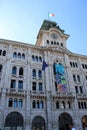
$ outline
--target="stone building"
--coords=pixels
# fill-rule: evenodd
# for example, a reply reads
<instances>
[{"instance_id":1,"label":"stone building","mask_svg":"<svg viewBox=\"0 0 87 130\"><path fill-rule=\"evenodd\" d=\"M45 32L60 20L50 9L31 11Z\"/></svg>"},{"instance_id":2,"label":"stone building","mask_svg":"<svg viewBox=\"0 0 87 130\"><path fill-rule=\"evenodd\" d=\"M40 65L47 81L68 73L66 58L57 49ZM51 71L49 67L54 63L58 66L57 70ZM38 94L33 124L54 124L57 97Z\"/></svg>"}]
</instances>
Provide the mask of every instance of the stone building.
<instances>
[{"instance_id":1,"label":"stone building","mask_svg":"<svg viewBox=\"0 0 87 130\"><path fill-rule=\"evenodd\" d=\"M73 123L77 130L84 130L87 124L87 56L82 55L73 53L68 50L66 46L66 42L70 35L65 34L63 30L55 22L44 20L38 34L36 44L32 45L15 41L0 39L0 129L5 130L69 130L69 123Z\"/></svg>"}]
</instances>

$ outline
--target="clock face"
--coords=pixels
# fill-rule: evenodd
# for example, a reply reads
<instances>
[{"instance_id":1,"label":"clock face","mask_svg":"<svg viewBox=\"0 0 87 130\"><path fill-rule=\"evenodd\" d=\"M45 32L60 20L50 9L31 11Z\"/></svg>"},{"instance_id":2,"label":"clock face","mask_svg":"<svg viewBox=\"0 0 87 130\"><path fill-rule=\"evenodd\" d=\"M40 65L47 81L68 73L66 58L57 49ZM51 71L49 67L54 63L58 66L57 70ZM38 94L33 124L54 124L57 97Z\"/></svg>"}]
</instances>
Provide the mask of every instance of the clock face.
<instances>
[{"instance_id":1,"label":"clock face","mask_svg":"<svg viewBox=\"0 0 87 130\"><path fill-rule=\"evenodd\" d=\"M58 38L58 35L56 33L52 33L51 36L51 38L56 39Z\"/></svg>"}]
</instances>

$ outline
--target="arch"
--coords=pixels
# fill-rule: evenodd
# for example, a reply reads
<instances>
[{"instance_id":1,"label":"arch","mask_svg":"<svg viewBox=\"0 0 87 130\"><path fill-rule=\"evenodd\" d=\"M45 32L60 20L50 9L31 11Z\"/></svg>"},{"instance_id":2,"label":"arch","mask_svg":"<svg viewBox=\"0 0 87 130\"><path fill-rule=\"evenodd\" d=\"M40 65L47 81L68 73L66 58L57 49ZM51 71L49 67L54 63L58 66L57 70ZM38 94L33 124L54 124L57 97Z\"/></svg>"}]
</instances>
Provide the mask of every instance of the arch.
<instances>
[{"instance_id":1,"label":"arch","mask_svg":"<svg viewBox=\"0 0 87 130\"><path fill-rule=\"evenodd\" d=\"M22 59L25 59L25 55L26 54L22 53Z\"/></svg>"},{"instance_id":2,"label":"arch","mask_svg":"<svg viewBox=\"0 0 87 130\"><path fill-rule=\"evenodd\" d=\"M3 56L6 56L6 51L4 49L3 54Z\"/></svg>"},{"instance_id":3,"label":"arch","mask_svg":"<svg viewBox=\"0 0 87 130\"><path fill-rule=\"evenodd\" d=\"M16 75L17 71L17 70L16 66L13 66L12 69L12 74Z\"/></svg>"},{"instance_id":4,"label":"arch","mask_svg":"<svg viewBox=\"0 0 87 130\"><path fill-rule=\"evenodd\" d=\"M32 61L35 61L35 57L36 56L32 55Z\"/></svg>"},{"instance_id":5,"label":"arch","mask_svg":"<svg viewBox=\"0 0 87 130\"><path fill-rule=\"evenodd\" d=\"M39 62L42 62L42 57L39 56Z\"/></svg>"},{"instance_id":6,"label":"arch","mask_svg":"<svg viewBox=\"0 0 87 130\"><path fill-rule=\"evenodd\" d=\"M17 58L17 53L15 51L13 54L13 58Z\"/></svg>"},{"instance_id":7,"label":"arch","mask_svg":"<svg viewBox=\"0 0 87 130\"><path fill-rule=\"evenodd\" d=\"M3 67L0 63L0 73L2 73L2 67Z\"/></svg>"},{"instance_id":8,"label":"arch","mask_svg":"<svg viewBox=\"0 0 87 130\"><path fill-rule=\"evenodd\" d=\"M21 66L19 69L19 75L22 76L23 76L23 68Z\"/></svg>"},{"instance_id":9,"label":"arch","mask_svg":"<svg viewBox=\"0 0 87 130\"><path fill-rule=\"evenodd\" d=\"M32 71L32 75L35 79L36 75L36 70L34 68Z\"/></svg>"},{"instance_id":10,"label":"arch","mask_svg":"<svg viewBox=\"0 0 87 130\"><path fill-rule=\"evenodd\" d=\"M36 60L38 63L38 56L36 56Z\"/></svg>"},{"instance_id":11,"label":"arch","mask_svg":"<svg viewBox=\"0 0 87 130\"><path fill-rule=\"evenodd\" d=\"M18 54L18 58L21 59L21 53L19 52Z\"/></svg>"},{"instance_id":12,"label":"arch","mask_svg":"<svg viewBox=\"0 0 87 130\"><path fill-rule=\"evenodd\" d=\"M73 124L73 121L71 116L67 113L62 113L59 117L59 130L69 130L69 124Z\"/></svg>"},{"instance_id":13,"label":"arch","mask_svg":"<svg viewBox=\"0 0 87 130\"><path fill-rule=\"evenodd\" d=\"M5 128L8 128L9 126L9 129L14 129L15 130L20 127L20 130L24 129L23 128L23 124L24 120L23 122L23 116L18 112L14 112L16 111L9 113L6 118L5 121Z\"/></svg>"},{"instance_id":14,"label":"arch","mask_svg":"<svg viewBox=\"0 0 87 130\"><path fill-rule=\"evenodd\" d=\"M42 71L40 70L38 70L38 77L41 78L42 78Z\"/></svg>"},{"instance_id":15,"label":"arch","mask_svg":"<svg viewBox=\"0 0 87 130\"><path fill-rule=\"evenodd\" d=\"M39 116L36 116L32 121L32 130L45 130L45 119L44 121L43 117Z\"/></svg>"}]
</instances>

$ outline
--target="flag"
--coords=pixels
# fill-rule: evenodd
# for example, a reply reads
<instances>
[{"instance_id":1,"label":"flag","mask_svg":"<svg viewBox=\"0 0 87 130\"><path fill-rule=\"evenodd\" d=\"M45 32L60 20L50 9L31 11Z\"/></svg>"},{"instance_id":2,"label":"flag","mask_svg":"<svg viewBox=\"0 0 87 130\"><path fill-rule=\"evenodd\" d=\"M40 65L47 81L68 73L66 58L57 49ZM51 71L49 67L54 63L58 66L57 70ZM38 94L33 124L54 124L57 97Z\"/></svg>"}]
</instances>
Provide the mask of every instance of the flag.
<instances>
[{"instance_id":1,"label":"flag","mask_svg":"<svg viewBox=\"0 0 87 130\"><path fill-rule=\"evenodd\" d=\"M49 18L50 17L53 17L55 15L52 13L48 13Z\"/></svg>"},{"instance_id":2,"label":"flag","mask_svg":"<svg viewBox=\"0 0 87 130\"><path fill-rule=\"evenodd\" d=\"M46 60L43 60L42 69L44 72L45 70L48 66L48 64L44 61Z\"/></svg>"}]
</instances>

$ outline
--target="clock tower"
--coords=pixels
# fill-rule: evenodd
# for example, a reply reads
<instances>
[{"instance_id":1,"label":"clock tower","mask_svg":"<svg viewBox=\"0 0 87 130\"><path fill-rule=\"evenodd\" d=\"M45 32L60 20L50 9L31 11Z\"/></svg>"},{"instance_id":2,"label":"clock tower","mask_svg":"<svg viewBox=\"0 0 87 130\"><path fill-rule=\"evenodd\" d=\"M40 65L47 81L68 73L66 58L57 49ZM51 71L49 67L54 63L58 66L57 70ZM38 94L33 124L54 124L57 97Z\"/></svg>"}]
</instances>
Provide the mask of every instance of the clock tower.
<instances>
[{"instance_id":1,"label":"clock tower","mask_svg":"<svg viewBox=\"0 0 87 130\"><path fill-rule=\"evenodd\" d=\"M42 25L39 31L37 38L36 45L38 46L53 47L58 47L56 48L61 47L67 48L66 47L66 40L68 39L69 35L64 33L64 30L63 30L58 26L56 22L53 22L48 20L44 20Z\"/></svg>"}]
</instances>

